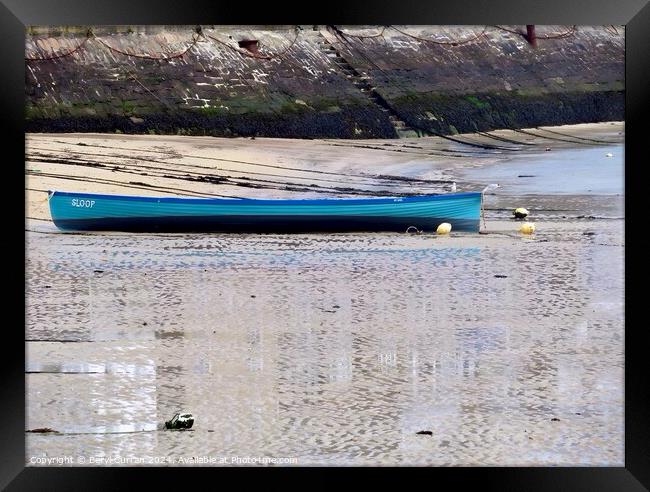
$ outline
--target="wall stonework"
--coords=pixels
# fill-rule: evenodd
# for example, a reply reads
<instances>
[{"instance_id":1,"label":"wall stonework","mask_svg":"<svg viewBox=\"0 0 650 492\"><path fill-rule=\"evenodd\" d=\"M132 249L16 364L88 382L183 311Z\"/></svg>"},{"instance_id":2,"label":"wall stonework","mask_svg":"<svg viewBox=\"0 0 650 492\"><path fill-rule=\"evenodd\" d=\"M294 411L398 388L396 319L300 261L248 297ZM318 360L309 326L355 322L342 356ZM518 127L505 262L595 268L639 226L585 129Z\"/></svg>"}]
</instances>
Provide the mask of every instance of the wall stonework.
<instances>
[{"instance_id":1,"label":"wall stonework","mask_svg":"<svg viewBox=\"0 0 650 492\"><path fill-rule=\"evenodd\" d=\"M539 40L535 49L521 36L489 26L477 40L456 46L435 43L463 40L482 32L484 26L468 27L421 26L380 29L340 26L339 31L322 27L303 26L297 35L293 26L202 26L202 35L183 57L159 60L127 56L106 47L132 54L166 56L181 53L191 45L197 26L124 26L93 28L93 35L73 55L42 61L25 61L27 131L119 131L127 133L168 133L225 136L253 136L316 138L395 138L389 112L380 107L355 85L355 77L342 70L326 47L333 47L390 106L390 111L413 128L428 132L447 134L471 131L624 119L624 33L622 27L580 27L568 37ZM26 58L44 57L67 53L86 40L86 28L32 28L27 31ZM259 39L260 54L272 56L271 60L246 56L237 44L238 40ZM537 26L538 37L568 30L561 26Z\"/></svg>"}]
</instances>

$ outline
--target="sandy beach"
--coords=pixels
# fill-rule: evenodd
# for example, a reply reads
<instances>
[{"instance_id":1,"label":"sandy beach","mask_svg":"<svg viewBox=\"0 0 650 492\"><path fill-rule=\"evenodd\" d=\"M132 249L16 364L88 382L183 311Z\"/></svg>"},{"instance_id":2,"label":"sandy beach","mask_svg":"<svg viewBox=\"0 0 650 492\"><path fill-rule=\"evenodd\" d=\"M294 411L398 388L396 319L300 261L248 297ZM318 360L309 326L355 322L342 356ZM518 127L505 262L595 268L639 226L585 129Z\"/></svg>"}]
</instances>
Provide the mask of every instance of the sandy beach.
<instances>
[{"instance_id":1,"label":"sandy beach","mask_svg":"<svg viewBox=\"0 0 650 492\"><path fill-rule=\"evenodd\" d=\"M52 466L44 458L82 456L86 461L65 466L202 465L250 464L250 458L279 459L278 465L623 466L624 460L624 254L623 122L614 122L476 134L394 140L310 140L107 134L27 134L26 139L26 332L27 430L49 428L57 432L27 433L27 466ZM449 191L448 181L455 181L459 191L480 190L492 182L501 185L486 194L483 234L453 232L448 236L398 234L303 234L299 235L62 233L50 222L47 190L170 196L296 197L413 194ZM191 432L163 431L160 425L178 411L191 411L197 419ZM511 210L521 206L529 209L538 232L531 236L520 234Z\"/></svg>"}]
</instances>

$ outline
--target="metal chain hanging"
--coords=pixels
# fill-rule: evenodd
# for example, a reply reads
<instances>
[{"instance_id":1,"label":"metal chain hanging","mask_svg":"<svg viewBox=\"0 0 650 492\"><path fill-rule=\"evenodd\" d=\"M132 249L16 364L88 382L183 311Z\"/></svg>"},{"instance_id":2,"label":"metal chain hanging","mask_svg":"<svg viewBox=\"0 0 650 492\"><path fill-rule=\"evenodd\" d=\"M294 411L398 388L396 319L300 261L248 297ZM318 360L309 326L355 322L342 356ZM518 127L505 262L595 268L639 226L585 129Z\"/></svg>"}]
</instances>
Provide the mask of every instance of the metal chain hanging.
<instances>
[{"instance_id":1,"label":"metal chain hanging","mask_svg":"<svg viewBox=\"0 0 650 492\"><path fill-rule=\"evenodd\" d=\"M485 26L483 30L478 34L466 39L457 41L440 41L427 38L417 37L419 36L412 35L399 29L394 26L388 26L398 32L406 36L410 37L419 41L426 42L438 45L442 45L457 46L469 43L477 40L483 37L487 30L488 26Z\"/></svg>"}]
</instances>

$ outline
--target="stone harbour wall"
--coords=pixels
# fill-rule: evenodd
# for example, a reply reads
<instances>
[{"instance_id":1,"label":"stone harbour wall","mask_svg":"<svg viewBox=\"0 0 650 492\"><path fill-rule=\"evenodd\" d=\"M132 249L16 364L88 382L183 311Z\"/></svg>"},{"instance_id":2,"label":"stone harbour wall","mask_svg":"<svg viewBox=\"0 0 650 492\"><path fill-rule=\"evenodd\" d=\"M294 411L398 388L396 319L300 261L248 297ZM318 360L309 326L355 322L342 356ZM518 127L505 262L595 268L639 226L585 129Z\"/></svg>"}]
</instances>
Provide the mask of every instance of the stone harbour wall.
<instances>
[{"instance_id":1,"label":"stone harbour wall","mask_svg":"<svg viewBox=\"0 0 650 492\"><path fill-rule=\"evenodd\" d=\"M624 100L624 29L619 26L537 26L537 47L533 47L517 30L525 26L387 26L117 26L88 28L87 27L31 27L26 34L26 127L28 132L107 132L314 138L395 138L403 126L420 134L444 134L546 125L623 120ZM238 45L239 41L256 41L249 50Z\"/></svg>"}]
</instances>

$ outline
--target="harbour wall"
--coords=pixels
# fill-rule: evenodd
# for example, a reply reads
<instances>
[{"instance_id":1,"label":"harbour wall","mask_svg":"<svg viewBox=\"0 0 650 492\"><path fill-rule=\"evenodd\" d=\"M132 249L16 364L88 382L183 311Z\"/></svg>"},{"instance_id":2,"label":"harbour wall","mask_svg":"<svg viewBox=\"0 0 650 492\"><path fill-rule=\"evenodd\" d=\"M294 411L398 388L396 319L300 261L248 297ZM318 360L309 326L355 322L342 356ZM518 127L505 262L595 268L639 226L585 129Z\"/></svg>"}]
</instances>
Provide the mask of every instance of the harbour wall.
<instances>
[{"instance_id":1,"label":"harbour wall","mask_svg":"<svg viewBox=\"0 0 650 492\"><path fill-rule=\"evenodd\" d=\"M334 26L111 26L107 27L32 27L27 29L25 58L26 124L27 132L106 132L310 138L384 138L437 134L444 135L499 129L624 120L624 28L617 26L536 26L536 47L527 40L525 26Z\"/></svg>"}]
</instances>

